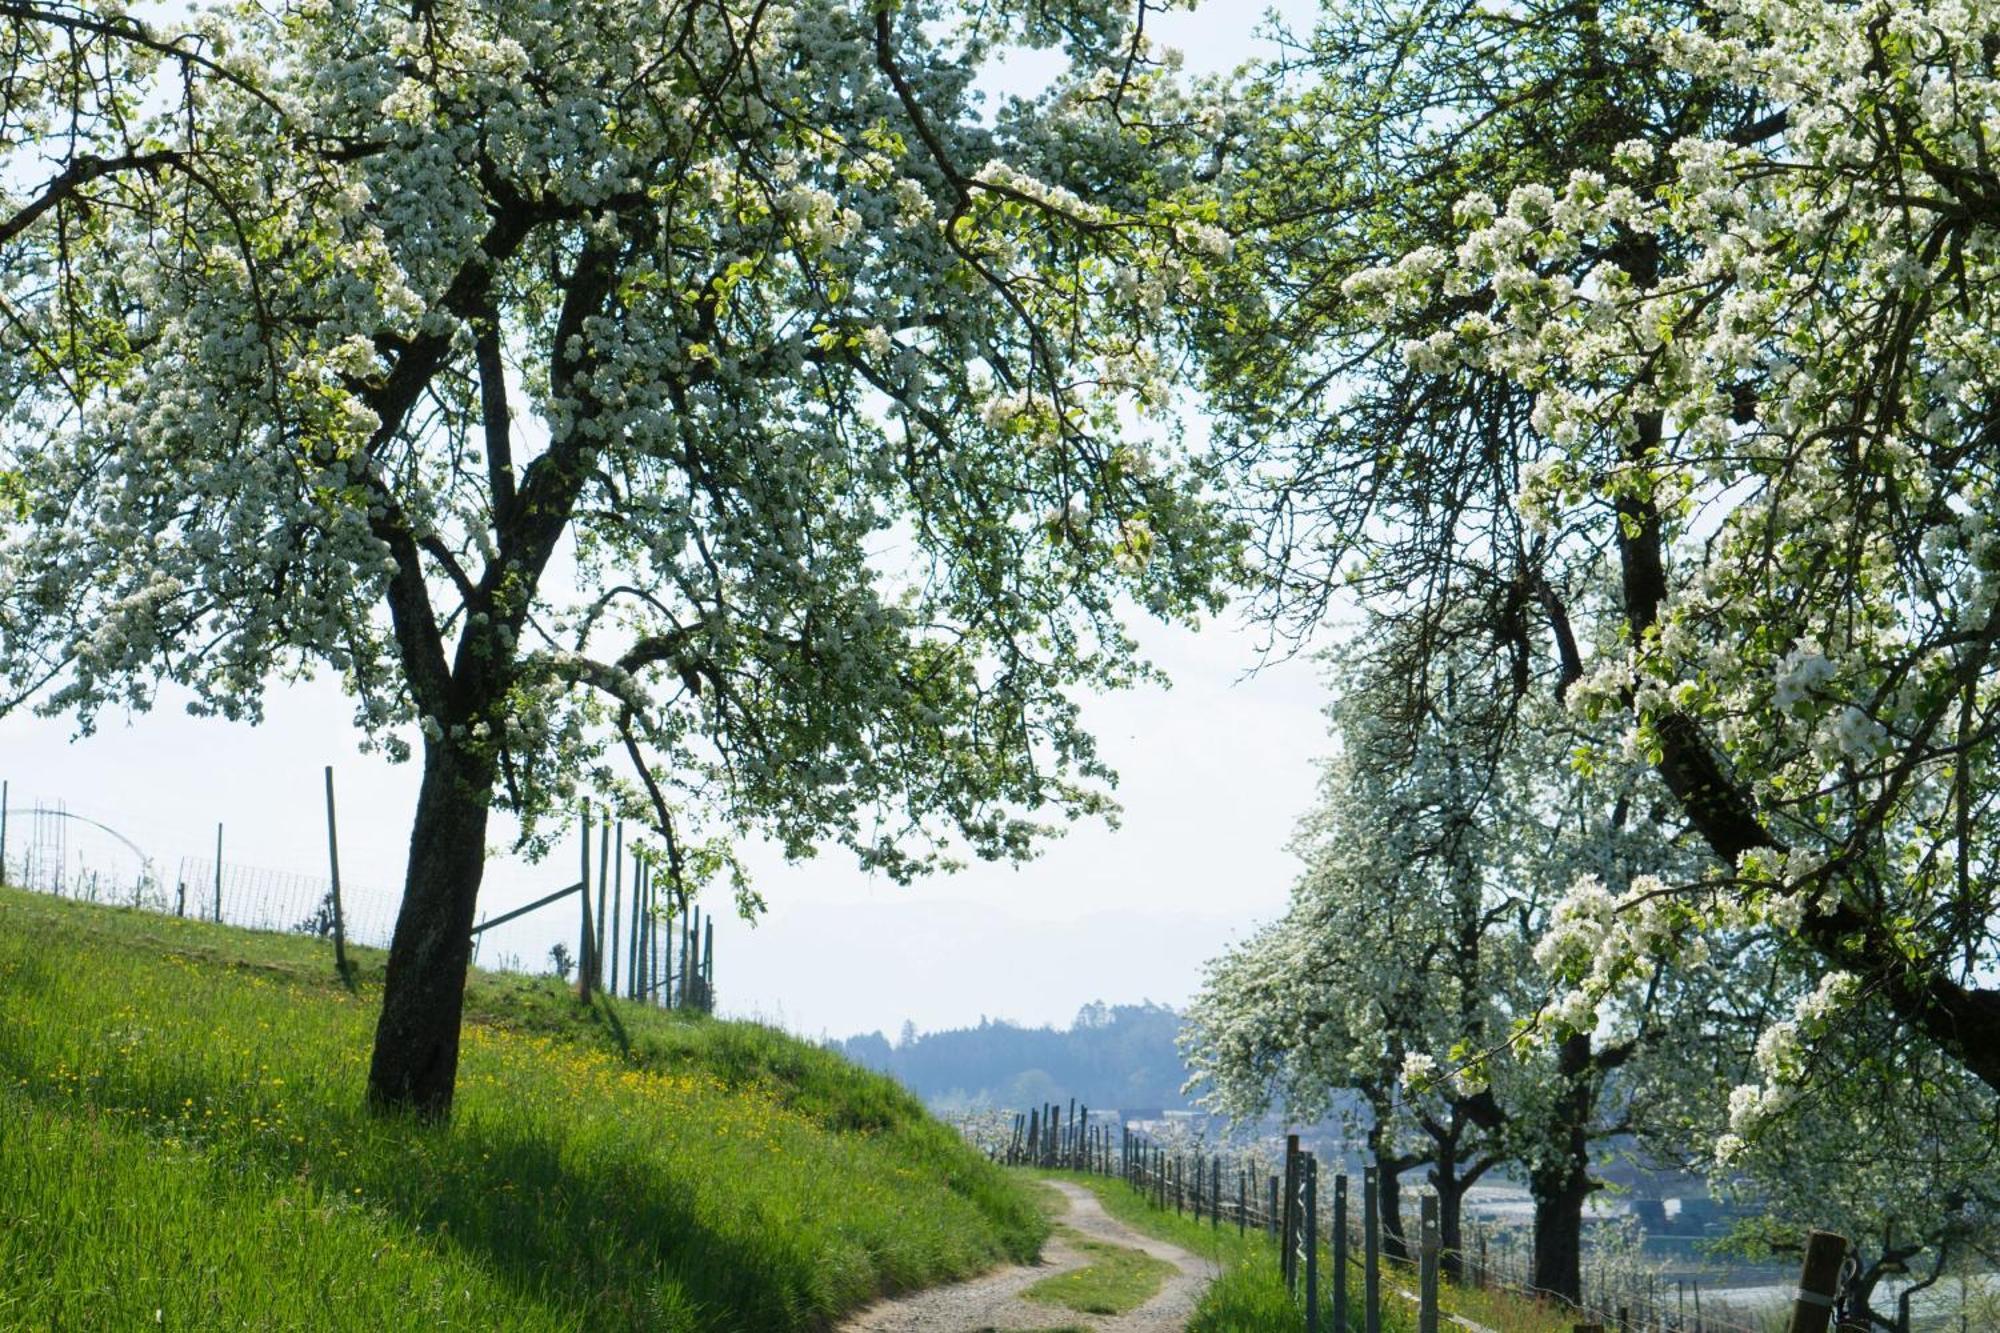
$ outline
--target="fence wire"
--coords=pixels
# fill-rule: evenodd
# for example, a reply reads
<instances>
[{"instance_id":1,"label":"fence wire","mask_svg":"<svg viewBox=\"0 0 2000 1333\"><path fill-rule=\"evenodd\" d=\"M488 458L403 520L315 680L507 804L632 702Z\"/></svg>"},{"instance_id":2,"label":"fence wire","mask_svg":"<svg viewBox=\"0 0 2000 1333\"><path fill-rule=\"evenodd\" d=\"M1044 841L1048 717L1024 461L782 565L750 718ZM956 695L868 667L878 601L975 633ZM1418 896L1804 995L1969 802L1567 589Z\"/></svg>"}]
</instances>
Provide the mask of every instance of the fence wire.
<instances>
[{"instance_id":1,"label":"fence wire","mask_svg":"<svg viewBox=\"0 0 2000 1333\"><path fill-rule=\"evenodd\" d=\"M1021 1112L972 1114L960 1119L961 1132L996 1161L1077 1170L1125 1179L1154 1205L1221 1227L1260 1232L1282 1250L1287 1274L1301 1270L1307 1235L1314 1237L1319 1267L1330 1274L1337 1245L1334 1199L1346 1194L1346 1256L1357 1267L1367 1251L1362 1182L1331 1171L1318 1171L1317 1189L1306 1190L1304 1170L1288 1170L1264 1153L1215 1153L1161 1141L1087 1108L1051 1104ZM1462 1250L1440 1250L1440 1267L1459 1272L1460 1288L1505 1293L1520 1300L1568 1308L1578 1323L1595 1323L1611 1333L1768 1333L1783 1312L1732 1303L1696 1281L1645 1271L1623 1255L1612 1261L1585 1251L1581 1303L1572 1305L1532 1282L1532 1248L1523 1232L1469 1222L1464 1228ZM1396 1256L1386 1226L1378 1234L1383 1301L1416 1302L1419 1272L1415 1218L1403 1217L1401 1230L1411 1254ZM1358 1311L1364 1286L1356 1272L1347 1284L1347 1302ZM1327 1275L1316 1283L1321 1306L1331 1299L1333 1280Z\"/></svg>"}]
</instances>

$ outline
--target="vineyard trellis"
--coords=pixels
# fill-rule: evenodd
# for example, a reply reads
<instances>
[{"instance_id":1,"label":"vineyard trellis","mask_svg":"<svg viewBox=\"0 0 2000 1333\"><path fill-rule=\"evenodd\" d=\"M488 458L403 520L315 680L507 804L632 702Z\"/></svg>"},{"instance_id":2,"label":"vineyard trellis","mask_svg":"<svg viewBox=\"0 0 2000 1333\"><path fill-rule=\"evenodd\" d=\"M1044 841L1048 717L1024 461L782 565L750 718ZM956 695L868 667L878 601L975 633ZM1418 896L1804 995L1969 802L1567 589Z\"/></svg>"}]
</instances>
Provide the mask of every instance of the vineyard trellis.
<instances>
[{"instance_id":1,"label":"vineyard trellis","mask_svg":"<svg viewBox=\"0 0 2000 1333\"><path fill-rule=\"evenodd\" d=\"M345 945L387 947L393 932L401 894L342 882L330 770L327 780L328 875L252 866L224 860L224 825L216 825L214 854L177 857L168 877L161 862L112 825L49 801L10 807L10 785L0 780L0 883L50 895L271 932L300 934L325 939L334 947L343 977ZM581 925L576 955L579 986L665 1007L713 1012L715 1004L715 942L712 915L666 891L650 857L625 844L621 822L606 818L593 823L587 807L582 817L581 880L474 927L475 946L486 931L577 895ZM130 866L86 865L69 835L73 827L93 829L131 855Z\"/></svg>"}]
</instances>

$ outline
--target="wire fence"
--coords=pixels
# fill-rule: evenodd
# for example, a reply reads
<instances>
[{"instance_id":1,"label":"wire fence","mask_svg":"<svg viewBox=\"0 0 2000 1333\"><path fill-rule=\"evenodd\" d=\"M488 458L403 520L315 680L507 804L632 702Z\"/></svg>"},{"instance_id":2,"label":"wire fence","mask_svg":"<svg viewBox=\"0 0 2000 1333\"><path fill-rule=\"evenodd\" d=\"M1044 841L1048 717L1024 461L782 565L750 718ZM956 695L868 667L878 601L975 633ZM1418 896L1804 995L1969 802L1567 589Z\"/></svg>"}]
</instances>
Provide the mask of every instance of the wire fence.
<instances>
[{"instance_id":1,"label":"wire fence","mask_svg":"<svg viewBox=\"0 0 2000 1333\"><path fill-rule=\"evenodd\" d=\"M186 855L165 863L110 825L53 801L10 806L7 783L0 782L0 883L80 901L127 907L266 932L299 934L381 949L391 944L402 893L356 883L326 875L244 865L221 858L222 828L216 828L217 856ZM526 906L474 925L475 960L486 930L532 912L571 913L574 924L549 957L565 980L580 967L584 988L666 1007L713 1012L716 1000L714 927L711 914L670 894L652 859L625 841L622 822L592 819L587 809L581 819L580 879ZM523 971L517 957L503 953L487 965ZM328 781L329 843L336 846L330 771Z\"/></svg>"},{"instance_id":2,"label":"wire fence","mask_svg":"<svg viewBox=\"0 0 2000 1333\"><path fill-rule=\"evenodd\" d=\"M1417 1307L1419 1327L1438 1328L1437 1283L1441 1272L1457 1292L1498 1293L1552 1310L1582 1326L1624 1333L1768 1333L1788 1327L1784 1310L1732 1301L1695 1281L1646 1270L1629 1255L1584 1252L1581 1302L1568 1302L1532 1282L1532 1250L1521 1231L1467 1223L1459 1247L1444 1246L1437 1227L1435 1194L1421 1193L1415 1228L1405 1217L1386 1225L1375 1167L1353 1182L1343 1171L1321 1176L1316 1156L1291 1137L1281 1159L1257 1152L1225 1154L1167 1142L1073 1103L960 1120L961 1131L996 1161L1121 1177L1155 1207L1222 1227L1263 1234L1279 1249L1282 1271L1299 1302L1305 1329L1380 1328L1384 1304L1397 1300ZM1500 1333L1461 1313L1448 1322L1471 1333Z\"/></svg>"},{"instance_id":3,"label":"wire fence","mask_svg":"<svg viewBox=\"0 0 2000 1333\"><path fill-rule=\"evenodd\" d=\"M334 900L332 879L310 874L248 866L199 857L182 857L176 863L171 904L163 901L157 909L255 930L304 934L330 939L334 928ZM340 898L341 919L348 943L387 948L393 934L400 894L342 883Z\"/></svg>"}]
</instances>

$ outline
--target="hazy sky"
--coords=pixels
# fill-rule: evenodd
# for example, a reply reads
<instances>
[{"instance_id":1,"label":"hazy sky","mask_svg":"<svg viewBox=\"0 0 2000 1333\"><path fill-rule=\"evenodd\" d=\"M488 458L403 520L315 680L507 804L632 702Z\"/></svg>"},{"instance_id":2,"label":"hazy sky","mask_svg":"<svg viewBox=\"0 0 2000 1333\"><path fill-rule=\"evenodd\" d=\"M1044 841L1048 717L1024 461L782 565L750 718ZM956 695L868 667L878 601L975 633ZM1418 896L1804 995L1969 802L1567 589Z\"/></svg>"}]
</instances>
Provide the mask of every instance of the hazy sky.
<instances>
[{"instance_id":1,"label":"hazy sky","mask_svg":"<svg viewBox=\"0 0 2000 1333\"><path fill-rule=\"evenodd\" d=\"M1122 827L1079 826L1024 868L985 865L906 888L863 874L837 851L797 866L758 848L747 859L772 910L754 926L727 914L717 921L717 991L726 1012L763 1017L813 1035L896 1030L907 1017L925 1030L991 1018L1064 1023L1088 1000L1182 1002L1198 983L1202 960L1282 906L1295 868L1283 845L1312 791L1313 761L1326 750L1317 667L1295 659L1244 678L1259 656L1257 633L1228 618L1195 632L1142 625L1139 638L1175 685L1091 700L1085 714L1121 776ZM0 718L0 777L11 781L11 807L59 801L139 842L170 877L179 857L211 855L217 820L225 823L225 861L324 876L322 765L335 765L341 808L343 878L358 898L393 895L400 884L418 771L357 753L349 706L333 682L272 691L266 722L255 728L186 716L171 695L153 715L103 718L97 735L74 742L68 720ZM1251 33L1262 7L1212 1L1195 12L1151 16L1150 27L1197 71L1232 67L1260 50ZM574 880L574 840L539 867L497 854L489 865L480 909L493 916ZM539 968L555 939L575 940L575 913L566 904L492 931L481 959L510 953ZM1002 80L1032 79L1047 66L1023 59ZM1311 7L1294 0L1277 8L1298 17Z\"/></svg>"}]
</instances>

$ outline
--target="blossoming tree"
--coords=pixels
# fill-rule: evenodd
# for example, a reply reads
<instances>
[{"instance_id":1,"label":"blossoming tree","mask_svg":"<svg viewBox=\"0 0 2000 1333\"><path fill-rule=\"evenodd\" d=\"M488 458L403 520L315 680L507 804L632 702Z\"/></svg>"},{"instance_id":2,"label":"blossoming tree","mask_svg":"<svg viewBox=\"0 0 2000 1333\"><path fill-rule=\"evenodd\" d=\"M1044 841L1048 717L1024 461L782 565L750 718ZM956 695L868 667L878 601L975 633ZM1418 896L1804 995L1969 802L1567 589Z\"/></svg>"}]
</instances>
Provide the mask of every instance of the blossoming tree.
<instances>
[{"instance_id":1,"label":"blossoming tree","mask_svg":"<svg viewBox=\"0 0 2000 1333\"><path fill-rule=\"evenodd\" d=\"M255 720L268 683L330 669L354 696L358 726L394 756L418 733L423 776L368 1087L375 1105L442 1115L452 1101L463 981L492 808L515 812L531 845L578 789L619 785L684 888L752 827L799 855L830 839L899 879L971 853L1021 857L1042 830L1035 817L1105 811L1107 774L1078 722L1072 687L1127 683L1145 670L1120 624L1118 598L1168 616L1207 606L1228 545L1171 454L1128 444L1131 416L1165 400L1151 329L1164 303L1196 285L1221 242L1171 172L1194 155L1143 151L1196 130L1117 3L1071 0L1003 19L991 6L827 0L544 4L313 2L220 9L169 39L129 21L78 29L67 6L25 2L0 9L17 49L83 49L90 86L53 79L11 103L0 180L33 182L0 225L0 459L21 500L0 534L0 670L9 698L91 723L106 705L150 706L164 681L188 691L195 709ZM1041 103L983 116L971 82L986 52L1013 42L1065 45L1074 74Z\"/></svg>"},{"instance_id":2,"label":"blossoming tree","mask_svg":"<svg viewBox=\"0 0 2000 1333\"><path fill-rule=\"evenodd\" d=\"M1587 723L1615 733L1587 747L1587 764L1644 758L1716 861L1713 869L1633 895L1582 882L1553 964L1561 998L1582 1014L1643 986L1653 960L1708 932L1779 938L1773 992L1797 1011L1759 1042L1759 1069L1713 1134L1720 1157L1739 1163L1760 1131L1782 1134L1802 1070L1838 1063L1785 1052L1850 1050L1842 1034L1892 1014L1900 1040L1926 1044L1972 1076L1940 1082L1920 1059L1883 1059L1862 1072L1877 1101L1928 1119L1942 1087L1975 1119L2000 1115L2000 988L1995 988L1993 766L1999 713L1991 420L1994 218L1992 16L1975 5L1724 2L1692 6L1544 5L1434 9L1335 3L1286 75L1319 74L1302 93L1272 98L1275 126L1249 135L1236 202L1241 285L1206 336L1231 439L1270 516L1265 562L1285 611L1310 624L1342 585L1432 623L1466 600L1492 609L1488 642L1527 666L1530 639L1549 645L1556 667L1543 682ZM1626 925L1668 899L1681 923L1667 935ZM1616 595L1590 596L1608 568Z\"/></svg>"},{"instance_id":3,"label":"blossoming tree","mask_svg":"<svg viewBox=\"0 0 2000 1333\"><path fill-rule=\"evenodd\" d=\"M1714 952L1687 945L1649 961L1643 991L1598 1015L1593 997L1545 1008L1546 967L1573 944L1572 918L1588 903L1659 886L1659 873L1688 869L1694 856L1659 817L1663 794L1642 763L1581 775L1563 761L1584 734L1537 695L1516 695L1507 661L1465 650L1432 659L1403 624L1377 622L1343 648L1332 715L1339 754L1326 767L1320 803L1302 822L1297 848L1305 863L1287 915L1214 963L1188 1018L1187 1055L1215 1108L1241 1117L1280 1101L1296 1116L1318 1118L1343 1088L1359 1091L1368 1114L1362 1127L1380 1175L1385 1228L1400 1251L1399 1174L1422 1166L1436 1195L1448 1269L1463 1262L1460 1219L1465 1192L1494 1168L1520 1168L1535 1202L1531 1281L1540 1290L1579 1300L1585 1202L1599 1186L1590 1169L1591 1143L1612 1134L1680 1132L1684 1108L1715 1090L1704 1069L1741 1069L1763 987L1743 985L1748 964L1767 952L1739 939ZM1634 916L1629 927L1665 936L1676 929L1671 902ZM1599 887L1593 897L1564 895L1579 877ZM1548 1029L1548 1041L1519 1040L1535 1024Z\"/></svg>"},{"instance_id":4,"label":"blossoming tree","mask_svg":"<svg viewBox=\"0 0 2000 1333\"><path fill-rule=\"evenodd\" d=\"M2000 1087L2000 988L1994 987L1993 749L1998 709L1990 398L1994 191L1987 112L2000 93L1992 68L1990 15L1962 6L1725 3L1703 23L1631 20L1624 35L1660 64L1758 111L1735 130L1641 127L1601 167L1464 202L1458 246L1417 253L1356 281L1387 309L1452 291L1480 312L1437 328L1413 356L1502 378L1533 394L1536 455L1523 472L1518 508L1528 528L1608 550L1621 572L1623 643L1591 663L1573 694L1579 707L1626 717L1631 747L1652 757L1689 821L1730 868L1685 889L1713 920L1771 924L1849 982L1831 999L1877 1002L1981 1082L1989 1119ZM1781 1062L1770 1060L1764 1094L1738 1098L1739 1135L1781 1100Z\"/></svg>"}]
</instances>

